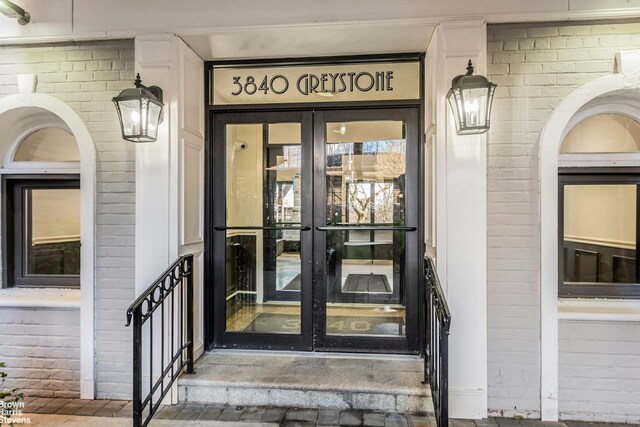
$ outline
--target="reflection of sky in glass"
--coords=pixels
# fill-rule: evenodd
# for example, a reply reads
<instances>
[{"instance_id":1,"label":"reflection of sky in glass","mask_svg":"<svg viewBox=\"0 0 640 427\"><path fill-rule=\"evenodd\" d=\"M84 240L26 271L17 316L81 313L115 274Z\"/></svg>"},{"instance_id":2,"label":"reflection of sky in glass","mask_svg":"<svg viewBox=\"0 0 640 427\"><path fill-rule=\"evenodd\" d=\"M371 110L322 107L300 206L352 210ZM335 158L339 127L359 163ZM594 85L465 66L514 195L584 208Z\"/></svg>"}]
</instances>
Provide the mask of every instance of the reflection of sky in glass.
<instances>
[{"instance_id":1,"label":"reflection of sky in glass","mask_svg":"<svg viewBox=\"0 0 640 427\"><path fill-rule=\"evenodd\" d=\"M405 140L385 140L381 141L367 141L361 143L363 154L373 154L387 152L405 153ZM333 143L331 144L327 144L327 155L340 154L353 154L355 143Z\"/></svg>"},{"instance_id":2,"label":"reflection of sky in glass","mask_svg":"<svg viewBox=\"0 0 640 427\"><path fill-rule=\"evenodd\" d=\"M398 152L405 153L405 145L404 140L385 140L383 141L370 141L362 143L362 152L365 153Z\"/></svg>"}]
</instances>

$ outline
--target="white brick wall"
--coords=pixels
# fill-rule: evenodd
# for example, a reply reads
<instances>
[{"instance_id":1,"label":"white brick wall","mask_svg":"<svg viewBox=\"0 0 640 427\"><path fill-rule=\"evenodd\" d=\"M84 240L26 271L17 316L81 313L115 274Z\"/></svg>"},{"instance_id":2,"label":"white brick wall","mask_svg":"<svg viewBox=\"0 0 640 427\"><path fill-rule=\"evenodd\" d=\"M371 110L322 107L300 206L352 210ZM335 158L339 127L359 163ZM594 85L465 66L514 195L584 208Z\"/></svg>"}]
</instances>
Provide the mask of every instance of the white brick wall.
<instances>
[{"instance_id":1,"label":"white brick wall","mask_svg":"<svg viewBox=\"0 0 640 427\"><path fill-rule=\"evenodd\" d=\"M559 326L560 351L559 356L560 375L559 380L559 410L562 419L586 420L636 423L640 423L640 322L614 322L560 321Z\"/></svg>"},{"instance_id":2,"label":"white brick wall","mask_svg":"<svg viewBox=\"0 0 640 427\"><path fill-rule=\"evenodd\" d=\"M79 310L4 308L0 309L0 360L7 364L9 377L3 387L7 389L16 387L27 396L60 397L78 398L80 391L80 356L79 347L80 343Z\"/></svg>"},{"instance_id":3,"label":"white brick wall","mask_svg":"<svg viewBox=\"0 0 640 427\"><path fill-rule=\"evenodd\" d=\"M96 144L97 154L96 270L95 274L96 288L96 362L97 394L99 398L123 398L131 395L131 330L124 327L126 307L134 300L134 253L135 167L134 146L122 140L116 114L111 98L127 87L131 87L134 77L134 45L132 39L111 41L25 46L0 46L0 96L17 93L16 74L35 73L38 78L37 92L50 94L68 103L85 122ZM69 320L69 327L77 327L79 319ZM69 388L77 394L79 385L75 385ZM29 352L25 350L24 358L30 358Z\"/></svg>"},{"instance_id":4,"label":"white brick wall","mask_svg":"<svg viewBox=\"0 0 640 427\"><path fill-rule=\"evenodd\" d=\"M640 47L640 23L583 24L577 25L522 24L516 25L492 25L488 27L488 73L491 80L499 85L496 91L488 150L488 267L489 410L494 415L540 417L540 320L539 247L538 142L544 123L560 100L580 85L613 72L615 51ZM565 384L561 384L561 405L576 398ZM560 369L563 379L572 362L563 357ZM598 400L598 393L589 393L594 402ZM619 377L621 388L625 385L624 377Z\"/></svg>"}]
</instances>

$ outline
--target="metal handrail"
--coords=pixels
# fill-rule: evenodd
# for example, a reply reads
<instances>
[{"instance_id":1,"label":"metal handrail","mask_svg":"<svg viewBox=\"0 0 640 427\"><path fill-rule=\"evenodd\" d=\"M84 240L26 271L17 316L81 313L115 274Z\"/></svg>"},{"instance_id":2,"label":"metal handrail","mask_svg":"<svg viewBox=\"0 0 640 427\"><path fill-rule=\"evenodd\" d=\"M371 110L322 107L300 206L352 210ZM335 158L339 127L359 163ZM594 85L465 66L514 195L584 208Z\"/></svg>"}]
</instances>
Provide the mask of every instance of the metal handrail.
<instances>
[{"instance_id":1,"label":"metal handrail","mask_svg":"<svg viewBox=\"0 0 640 427\"><path fill-rule=\"evenodd\" d=\"M285 231L289 230L300 231L310 231L312 227L308 226L214 226L213 229L217 231L236 230L253 230L276 231Z\"/></svg>"},{"instance_id":2,"label":"metal handrail","mask_svg":"<svg viewBox=\"0 0 640 427\"><path fill-rule=\"evenodd\" d=\"M193 255L184 255L177 260L154 281L131 305L126 311L127 321L126 326L133 324L133 427L146 427L175 382L185 368L187 373L193 373L194 356L193 351L193 331L194 327L193 310ZM143 374L143 362L147 363L148 387L143 397L143 380L147 381ZM143 347L148 343L147 359L143 361ZM154 320L159 323L159 331L154 332ZM143 328L148 325L147 334ZM154 355L159 356L154 362ZM159 337L161 345L157 345ZM156 338L154 347L154 335Z\"/></svg>"},{"instance_id":3,"label":"metal handrail","mask_svg":"<svg viewBox=\"0 0 640 427\"><path fill-rule=\"evenodd\" d=\"M356 230L373 231L416 231L418 227L400 226L388 226L382 225L378 226L374 225L371 226L367 225L353 225L349 226L345 225L343 226L337 225L339 226L320 226L316 227L316 230L321 231L352 231Z\"/></svg>"},{"instance_id":4,"label":"metal handrail","mask_svg":"<svg viewBox=\"0 0 640 427\"><path fill-rule=\"evenodd\" d=\"M435 415L438 427L447 427L449 419L448 410L448 339L450 332L451 314L432 259L425 256L424 263L425 284L424 297L425 330L424 343L424 383L430 383Z\"/></svg>"}]
</instances>

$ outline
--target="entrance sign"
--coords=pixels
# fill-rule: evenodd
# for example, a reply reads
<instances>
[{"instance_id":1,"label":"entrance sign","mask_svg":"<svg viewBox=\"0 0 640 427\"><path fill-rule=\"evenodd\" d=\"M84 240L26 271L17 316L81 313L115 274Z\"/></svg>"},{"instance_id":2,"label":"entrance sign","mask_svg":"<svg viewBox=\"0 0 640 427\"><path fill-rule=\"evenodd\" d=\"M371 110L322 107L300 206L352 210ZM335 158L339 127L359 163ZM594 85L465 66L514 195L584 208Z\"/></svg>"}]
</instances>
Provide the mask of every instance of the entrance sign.
<instances>
[{"instance_id":1,"label":"entrance sign","mask_svg":"<svg viewBox=\"0 0 640 427\"><path fill-rule=\"evenodd\" d=\"M340 102L349 101L377 101L420 99L420 64L417 60L410 62L398 62L360 63L341 65L286 66L213 68L211 101L214 105L301 103Z\"/></svg>"}]
</instances>

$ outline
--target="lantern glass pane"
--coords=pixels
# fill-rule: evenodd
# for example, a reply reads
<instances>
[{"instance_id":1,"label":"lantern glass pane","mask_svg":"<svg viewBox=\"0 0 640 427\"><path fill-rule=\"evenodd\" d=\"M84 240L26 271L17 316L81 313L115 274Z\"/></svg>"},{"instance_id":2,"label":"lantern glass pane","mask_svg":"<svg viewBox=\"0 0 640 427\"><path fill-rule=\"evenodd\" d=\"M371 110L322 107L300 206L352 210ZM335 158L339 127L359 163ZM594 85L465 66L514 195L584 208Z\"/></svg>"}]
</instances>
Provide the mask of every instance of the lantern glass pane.
<instances>
[{"instance_id":1,"label":"lantern glass pane","mask_svg":"<svg viewBox=\"0 0 640 427\"><path fill-rule=\"evenodd\" d=\"M161 112L161 107L157 104L153 103L149 103L147 135L151 138L157 138L157 135L160 118Z\"/></svg>"},{"instance_id":2,"label":"lantern glass pane","mask_svg":"<svg viewBox=\"0 0 640 427\"><path fill-rule=\"evenodd\" d=\"M464 120L467 127L479 127L486 126L487 101L488 97L488 89L486 87L482 88L463 89L463 96Z\"/></svg>"},{"instance_id":3,"label":"lantern glass pane","mask_svg":"<svg viewBox=\"0 0 640 427\"><path fill-rule=\"evenodd\" d=\"M447 99L449 103L451 111L453 112L454 120L456 128L456 132L460 132L460 120L459 109L461 108L461 104L458 91L453 91Z\"/></svg>"},{"instance_id":4,"label":"lantern glass pane","mask_svg":"<svg viewBox=\"0 0 640 427\"><path fill-rule=\"evenodd\" d=\"M147 135L148 127L148 108L149 102L147 98L142 98L140 103L141 109L140 113L141 121L141 133L144 137L145 136Z\"/></svg>"},{"instance_id":5,"label":"lantern glass pane","mask_svg":"<svg viewBox=\"0 0 640 427\"><path fill-rule=\"evenodd\" d=\"M140 102L137 100L123 100L118 102L121 113L123 132L124 136L139 135L141 127L141 119Z\"/></svg>"}]
</instances>

